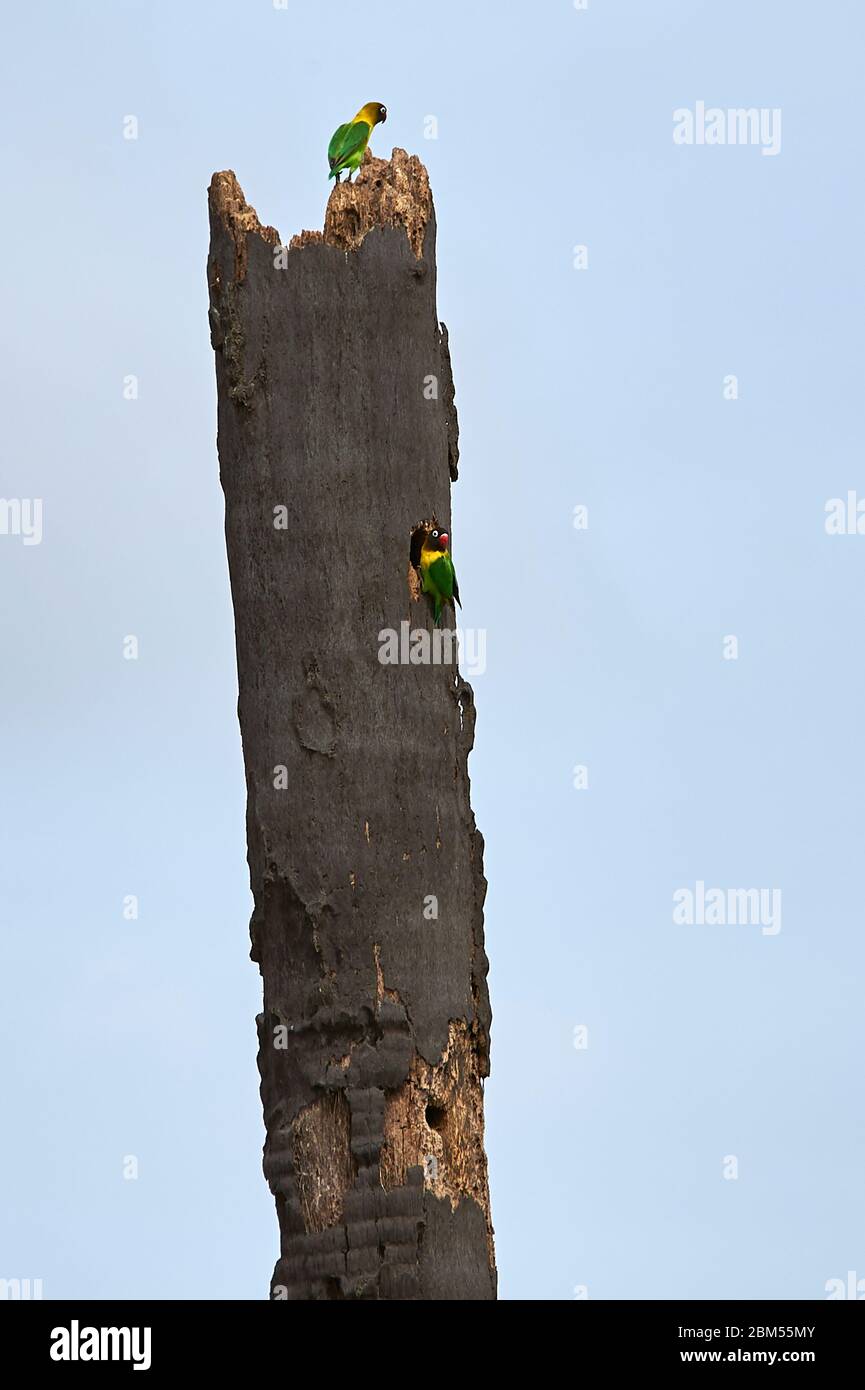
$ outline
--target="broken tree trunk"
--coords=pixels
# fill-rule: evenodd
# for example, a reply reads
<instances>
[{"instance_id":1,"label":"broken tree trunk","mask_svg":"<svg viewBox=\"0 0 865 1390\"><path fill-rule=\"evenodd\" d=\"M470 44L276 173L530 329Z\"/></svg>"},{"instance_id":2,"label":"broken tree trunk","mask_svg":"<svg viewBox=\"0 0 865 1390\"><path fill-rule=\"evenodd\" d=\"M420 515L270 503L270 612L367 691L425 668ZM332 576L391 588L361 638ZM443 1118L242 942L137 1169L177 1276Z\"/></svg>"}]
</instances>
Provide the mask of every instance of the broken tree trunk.
<instances>
[{"instance_id":1,"label":"broken tree trunk","mask_svg":"<svg viewBox=\"0 0 865 1390\"><path fill-rule=\"evenodd\" d=\"M483 844L470 807L467 761L474 730L473 696L445 645L440 665L407 662L404 623L432 634L431 611L412 564L424 526L434 518L450 530L450 482L457 474L457 429L446 331L436 315L435 221L427 174L419 160L395 149L391 162L367 157L356 183L332 189L323 233L304 232L284 248L275 229L261 226L231 171L214 175L210 188L210 317L218 386L218 444L237 645L240 719L248 790L248 854L254 903L251 953L263 974L263 1013L258 1017L265 1174L276 1199L282 1250L271 1281L271 1298L494 1299L496 1282L483 1129L483 1079L488 1073L490 1015L483 936ZM403 637L402 660L384 665L385 629Z\"/></svg>"}]
</instances>

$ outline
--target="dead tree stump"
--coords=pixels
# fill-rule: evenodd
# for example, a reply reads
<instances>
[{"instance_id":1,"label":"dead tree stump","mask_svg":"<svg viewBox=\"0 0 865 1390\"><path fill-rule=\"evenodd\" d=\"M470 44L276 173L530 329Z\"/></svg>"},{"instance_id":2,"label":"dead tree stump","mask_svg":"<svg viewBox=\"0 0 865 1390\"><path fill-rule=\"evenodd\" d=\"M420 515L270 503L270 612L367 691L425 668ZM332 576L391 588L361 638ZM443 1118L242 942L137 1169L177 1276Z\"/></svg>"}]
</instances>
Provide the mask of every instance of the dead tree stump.
<instances>
[{"instance_id":1,"label":"dead tree stump","mask_svg":"<svg viewBox=\"0 0 865 1390\"><path fill-rule=\"evenodd\" d=\"M261 226L232 172L215 173L210 188L210 319L218 388L218 445L236 633L240 719L247 784L248 855L254 904L251 953L263 976L263 1010L257 1021L265 1125L264 1172L276 1200L282 1246L270 1286L273 1299L492 1299L496 1282L483 1129L483 1078L488 1074L490 1015L483 933L483 843L471 810L467 766L475 719L472 691L451 662L381 664L382 633L433 628L429 602L418 590L411 540L433 517L450 529L450 482L457 477L457 425L446 331L436 316L435 217L427 174L419 160L395 149L389 162L368 156L356 183L333 187L323 232L303 232L284 247L275 229Z\"/></svg>"}]
</instances>

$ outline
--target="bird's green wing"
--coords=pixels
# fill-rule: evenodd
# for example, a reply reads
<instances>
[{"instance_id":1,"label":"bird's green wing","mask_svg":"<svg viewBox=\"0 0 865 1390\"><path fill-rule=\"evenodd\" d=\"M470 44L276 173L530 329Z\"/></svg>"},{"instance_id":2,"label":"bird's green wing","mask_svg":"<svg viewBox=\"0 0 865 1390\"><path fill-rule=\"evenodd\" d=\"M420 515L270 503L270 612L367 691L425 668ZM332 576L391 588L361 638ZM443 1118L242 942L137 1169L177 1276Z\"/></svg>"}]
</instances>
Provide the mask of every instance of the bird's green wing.
<instances>
[{"instance_id":1,"label":"bird's green wing","mask_svg":"<svg viewBox=\"0 0 865 1390\"><path fill-rule=\"evenodd\" d=\"M454 567L451 559L447 554L443 554L429 565L429 574L440 594L446 599L452 599L454 594L455 576Z\"/></svg>"},{"instance_id":2,"label":"bird's green wing","mask_svg":"<svg viewBox=\"0 0 865 1390\"><path fill-rule=\"evenodd\" d=\"M461 606L461 600L460 600L458 584L452 560L451 562L451 567L453 575L453 598L456 603Z\"/></svg>"},{"instance_id":3,"label":"bird's green wing","mask_svg":"<svg viewBox=\"0 0 865 1390\"><path fill-rule=\"evenodd\" d=\"M328 159L331 165L334 163L338 151L345 137L351 126L351 121L338 127L331 138L328 148Z\"/></svg>"},{"instance_id":4,"label":"bird's green wing","mask_svg":"<svg viewBox=\"0 0 865 1390\"><path fill-rule=\"evenodd\" d=\"M372 129L366 121L359 121L348 124L335 133L329 148L329 161L332 169L344 166L347 160L365 148ZM337 136L342 132L341 138L337 142Z\"/></svg>"}]
</instances>

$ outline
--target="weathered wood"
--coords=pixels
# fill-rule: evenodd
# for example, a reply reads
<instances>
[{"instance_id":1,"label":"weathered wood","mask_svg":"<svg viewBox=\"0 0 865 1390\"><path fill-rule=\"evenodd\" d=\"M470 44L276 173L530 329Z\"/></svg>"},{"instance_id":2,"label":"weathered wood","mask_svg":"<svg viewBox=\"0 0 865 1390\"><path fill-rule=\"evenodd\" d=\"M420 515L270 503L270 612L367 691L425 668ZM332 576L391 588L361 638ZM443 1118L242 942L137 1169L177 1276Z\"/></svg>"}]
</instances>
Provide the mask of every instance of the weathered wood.
<instances>
[{"instance_id":1,"label":"weathered wood","mask_svg":"<svg viewBox=\"0 0 865 1390\"><path fill-rule=\"evenodd\" d=\"M264 978L258 1057L266 1128L264 1170L277 1204L282 1247L270 1287L272 1298L491 1299L496 1283L483 1131L483 1079L488 1073L490 1016L483 937L483 843L470 808L467 762L474 732L474 695L453 664L381 664L380 632L433 625L410 562L412 533L433 517L450 529L450 482L457 474L457 427L447 339L436 313L435 220L426 171L417 159L395 149L391 162L368 157L355 184L333 188L323 233L304 232L282 250L275 229L262 227L231 172L215 174L211 184L210 317L218 386L218 443L237 644L240 719L248 788L248 853L253 894L252 953Z\"/></svg>"}]
</instances>

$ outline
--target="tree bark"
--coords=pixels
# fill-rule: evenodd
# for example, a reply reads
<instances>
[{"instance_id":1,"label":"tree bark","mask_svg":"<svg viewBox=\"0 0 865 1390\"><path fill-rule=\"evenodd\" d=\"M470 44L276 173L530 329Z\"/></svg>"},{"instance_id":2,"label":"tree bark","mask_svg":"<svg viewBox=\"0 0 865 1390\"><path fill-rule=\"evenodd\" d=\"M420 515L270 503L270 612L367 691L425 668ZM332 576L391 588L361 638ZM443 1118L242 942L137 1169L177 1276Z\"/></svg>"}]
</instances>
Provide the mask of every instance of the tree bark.
<instances>
[{"instance_id":1,"label":"tree bark","mask_svg":"<svg viewBox=\"0 0 865 1390\"><path fill-rule=\"evenodd\" d=\"M397 149L389 162L368 156L355 183L333 187L322 232L303 232L284 248L275 229L261 226L231 171L215 174L210 187L210 319L218 388L218 445L236 633L240 719L247 783L248 856L254 902L250 950L264 977L258 1056L265 1123L264 1172L277 1203L281 1249L271 1283L271 1298L492 1299L497 1291L483 1129L483 1078L488 1075L490 1016L483 935L483 843L470 807L467 761L474 733L474 697L445 646L440 664L381 663L382 631L433 630L429 600L420 593L415 565L419 541L433 519L450 529L450 480L457 478L457 425L446 331L436 318L435 215L425 168Z\"/></svg>"}]
</instances>

